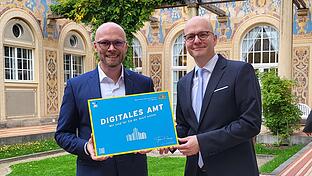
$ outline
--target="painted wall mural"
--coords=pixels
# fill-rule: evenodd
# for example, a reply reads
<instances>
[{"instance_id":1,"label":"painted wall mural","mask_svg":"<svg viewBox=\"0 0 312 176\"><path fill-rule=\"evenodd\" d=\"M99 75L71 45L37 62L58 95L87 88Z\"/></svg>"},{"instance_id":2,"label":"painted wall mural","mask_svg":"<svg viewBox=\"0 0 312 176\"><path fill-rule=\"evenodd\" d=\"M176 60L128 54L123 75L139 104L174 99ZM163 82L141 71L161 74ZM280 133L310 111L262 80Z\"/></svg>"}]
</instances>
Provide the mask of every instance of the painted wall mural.
<instances>
[{"instance_id":1,"label":"painted wall mural","mask_svg":"<svg viewBox=\"0 0 312 176\"><path fill-rule=\"evenodd\" d=\"M206 16L210 19L215 30L216 34L221 41L227 41L231 40L235 32L237 25L243 22L244 18L251 16L263 14L267 14L278 17L280 13L281 0L247 0L242 2L232 2L215 4L218 8L222 9L226 12L228 17L226 23L222 24L217 20L217 15L213 14L205 9L200 7L198 12L200 16ZM183 7L179 8L175 8L161 9L157 10L152 16L158 19L159 24L158 35L153 34L153 32L149 23L144 27L145 30L141 30L143 33L146 32L146 36L150 44L154 43L163 43L167 31L177 22L182 20L186 20L187 14L187 7ZM312 4L311 0L306 1L308 9L308 15L299 19L297 9L294 7L293 32L295 35L304 34L308 34L312 33Z\"/></svg>"},{"instance_id":2,"label":"painted wall mural","mask_svg":"<svg viewBox=\"0 0 312 176\"><path fill-rule=\"evenodd\" d=\"M307 17L306 15L301 16L300 13L303 13L301 12L296 9L294 11L293 28L293 33L296 35L305 35L309 34L309 36L312 32L312 21L311 17L312 9L312 5L311 0L307 0L309 1L305 1L308 9L307 13Z\"/></svg>"},{"instance_id":3,"label":"painted wall mural","mask_svg":"<svg viewBox=\"0 0 312 176\"><path fill-rule=\"evenodd\" d=\"M53 0L8 0L4 1L1 1L0 4L0 12L6 9L11 8L20 8L30 12L39 20L43 22L40 24L43 32L43 36L46 37L48 37L47 26L47 17L49 12L50 14L49 4L55 3L55 1Z\"/></svg>"},{"instance_id":4,"label":"painted wall mural","mask_svg":"<svg viewBox=\"0 0 312 176\"><path fill-rule=\"evenodd\" d=\"M146 36L149 44L163 44L164 42L164 38L166 34L167 29L171 27L173 24L178 22L184 19L187 15L185 8L167 8L165 9L160 9L155 11L153 15L153 16L157 22L155 20L155 22L147 23L145 27L143 28L147 29ZM157 28L155 28L156 23L157 23ZM146 31L142 31L143 33Z\"/></svg>"},{"instance_id":5,"label":"painted wall mural","mask_svg":"<svg viewBox=\"0 0 312 176\"><path fill-rule=\"evenodd\" d=\"M202 8L199 9L199 15L204 15L213 21L213 25L216 30L216 34L220 37L226 37L226 40L230 40L235 32L235 24L240 23L243 17L260 14L274 14L278 15L280 11L281 0L247 0L242 2L233 2L214 4L218 7L224 10L230 18L227 20L224 33L220 31L221 24L217 21L217 16ZM187 7L175 8L159 9L153 14L157 19L159 23L159 27L156 34L154 34L149 23L145 26L145 30L142 30L148 39L148 43L163 43L166 32L172 25L181 20L185 20L187 16ZM55 4L56 0L2 0L0 3L0 12L8 8L21 8L29 11L42 22L40 24L45 38L49 37L48 26L48 14L50 13L49 4ZM303 18L297 18L298 13L296 8L294 9L293 32L296 35L308 34L312 33L312 4L311 0L305 0L308 8L308 16ZM53 38L57 38L58 34L59 26L54 26Z\"/></svg>"},{"instance_id":6,"label":"painted wall mural","mask_svg":"<svg viewBox=\"0 0 312 176\"><path fill-rule=\"evenodd\" d=\"M198 13L201 16L205 16L210 19L215 30L216 34L221 42L231 40L238 24L242 23L245 17L262 14L268 14L272 15L279 16L280 10L281 0L245 0L247 1L236 2L232 2L215 4L217 7L225 11L228 17L226 21L222 21L218 20L217 15L213 14L205 9L200 7ZM187 7L182 7L178 8L172 8L162 9L156 10L152 16L157 19L159 28L157 30L157 34L153 33L152 26L149 22L145 25L144 29L140 30L146 35L149 44L163 44L164 38L169 30L178 22L186 20L187 16ZM310 7L311 2L308 6Z\"/></svg>"},{"instance_id":7,"label":"painted wall mural","mask_svg":"<svg viewBox=\"0 0 312 176\"><path fill-rule=\"evenodd\" d=\"M243 22L244 18L251 16L263 14L278 15L280 10L280 0L248 0L241 2L237 2L221 3L214 5L225 11L228 17L225 21L218 20L217 15L211 13L206 10L201 8L199 14L203 16L207 16L212 22L216 33L218 37L221 42L231 40L235 32L238 25ZM225 22L223 25L222 22Z\"/></svg>"}]
</instances>

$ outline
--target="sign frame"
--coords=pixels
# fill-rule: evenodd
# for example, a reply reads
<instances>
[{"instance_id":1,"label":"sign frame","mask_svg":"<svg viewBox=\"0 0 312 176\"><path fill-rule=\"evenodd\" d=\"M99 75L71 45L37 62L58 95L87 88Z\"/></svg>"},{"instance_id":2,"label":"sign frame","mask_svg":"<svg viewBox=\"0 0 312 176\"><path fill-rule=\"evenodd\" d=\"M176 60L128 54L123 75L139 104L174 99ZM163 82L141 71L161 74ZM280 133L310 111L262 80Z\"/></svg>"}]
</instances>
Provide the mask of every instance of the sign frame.
<instances>
[{"instance_id":1,"label":"sign frame","mask_svg":"<svg viewBox=\"0 0 312 176\"><path fill-rule=\"evenodd\" d=\"M105 156L110 156L136 152L144 150L150 150L174 146L178 145L178 140L174 118L171 104L169 100L169 94L166 90L159 92L155 92L129 95L125 96L105 98L89 99L88 104L89 111L95 151L96 157Z\"/></svg>"}]
</instances>

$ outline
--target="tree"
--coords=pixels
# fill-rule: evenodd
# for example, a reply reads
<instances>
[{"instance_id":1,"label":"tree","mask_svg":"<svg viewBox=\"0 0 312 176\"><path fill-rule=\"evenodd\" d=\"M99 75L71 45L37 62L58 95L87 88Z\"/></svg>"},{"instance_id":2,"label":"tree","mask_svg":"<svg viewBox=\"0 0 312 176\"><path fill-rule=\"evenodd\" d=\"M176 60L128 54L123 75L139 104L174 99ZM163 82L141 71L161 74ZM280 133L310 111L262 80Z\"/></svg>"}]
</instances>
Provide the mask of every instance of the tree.
<instances>
[{"instance_id":1,"label":"tree","mask_svg":"<svg viewBox=\"0 0 312 176\"><path fill-rule=\"evenodd\" d=\"M269 72L267 73L261 74L261 87L262 91L263 107L264 123L275 136L276 134L279 138L279 144L284 141L293 133L295 129L297 129L299 125L301 112L295 103L295 97L292 93L292 89L294 82L290 80L282 79L277 76L275 72Z\"/></svg>"},{"instance_id":2,"label":"tree","mask_svg":"<svg viewBox=\"0 0 312 176\"><path fill-rule=\"evenodd\" d=\"M51 5L51 9L54 14L63 16L63 17L71 19L77 22L81 22L87 25L91 25L94 32L98 27L98 26L105 22L115 22L119 24L124 28L127 35L128 43L131 44L133 38L133 34L140 29L143 25L145 21L149 20L150 15L154 11L156 7L163 3L170 4L175 3L174 0L57 0L57 4ZM125 64L127 66L132 66L132 52L128 52L128 57Z\"/></svg>"}]
</instances>

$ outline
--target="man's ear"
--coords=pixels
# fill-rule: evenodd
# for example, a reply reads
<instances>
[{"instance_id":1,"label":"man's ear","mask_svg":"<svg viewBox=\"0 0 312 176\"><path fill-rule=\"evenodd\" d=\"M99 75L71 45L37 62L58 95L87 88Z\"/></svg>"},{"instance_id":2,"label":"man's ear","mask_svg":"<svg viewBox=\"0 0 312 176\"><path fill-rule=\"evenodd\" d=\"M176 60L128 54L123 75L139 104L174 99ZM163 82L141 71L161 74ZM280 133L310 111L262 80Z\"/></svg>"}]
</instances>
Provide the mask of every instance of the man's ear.
<instances>
[{"instance_id":1,"label":"man's ear","mask_svg":"<svg viewBox=\"0 0 312 176\"><path fill-rule=\"evenodd\" d=\"M129 44L127 43L126 42L125 49L128 50Z\"/></svg>"},{"instance_id":2,"label":"man's ear","mask_svg":"<svg viewBox=\"0 0 312 176\"><path fill-rule=\"evenodd\" d=\"M214 46L216 46L217 42L217 36L215 35L214 34L213 39Z\"/></svg>"}]
</instances>

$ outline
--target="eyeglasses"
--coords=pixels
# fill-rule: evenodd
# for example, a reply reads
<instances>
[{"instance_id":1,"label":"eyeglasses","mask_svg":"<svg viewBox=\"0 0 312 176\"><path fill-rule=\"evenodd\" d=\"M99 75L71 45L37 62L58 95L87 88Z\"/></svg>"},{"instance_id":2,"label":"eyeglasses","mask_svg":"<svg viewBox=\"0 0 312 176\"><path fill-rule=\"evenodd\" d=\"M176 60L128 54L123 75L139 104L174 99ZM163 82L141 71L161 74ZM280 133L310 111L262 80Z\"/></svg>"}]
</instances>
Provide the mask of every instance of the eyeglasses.
<instances>
[{"instance_id":1,"label":"eyeglasses","mask_svg":"<svg viewBox=\"0 0 312 176\"><path fill-rule=\"evenodd\" d=\"M100 48L103 49L107 49L112 45L115 47L113 48L120 49L125 45L126 41L118 40L111 41L107 40L100 40L102 41L98 41L95 43L99 44Z\"/></svg>"},{"instance_id":2,"label":"eyeglasses","mask_svg":"<svg viewBox=\"0 0 312 176\"><path fill-rule=\"evenodd\" d=\"M214 35L213 32L209 31L203 31L196 33L197 34L193 33L192 33L184 35L184 38L186 42L192 42L194 41L196 36L202 41L202 40L206 40L209 36L210 34Z\"/></svg>"}]
</instances>

